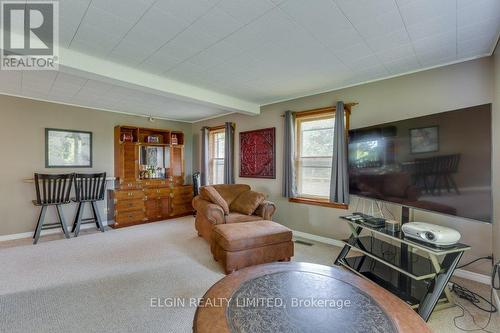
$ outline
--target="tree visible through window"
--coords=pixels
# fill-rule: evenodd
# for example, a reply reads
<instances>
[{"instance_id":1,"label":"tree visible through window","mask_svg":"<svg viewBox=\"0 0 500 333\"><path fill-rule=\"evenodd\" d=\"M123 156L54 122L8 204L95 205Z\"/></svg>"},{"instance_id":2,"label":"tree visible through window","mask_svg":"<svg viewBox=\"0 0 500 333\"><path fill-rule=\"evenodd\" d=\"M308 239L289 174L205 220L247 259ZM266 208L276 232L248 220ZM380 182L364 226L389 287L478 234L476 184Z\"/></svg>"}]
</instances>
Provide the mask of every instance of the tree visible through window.
<instances>
[{"instance_id":1,"label":"tree visible through window","mask_svg":"<svg viewBox=\"0 0 500 333\"><path fill-rule=\"evenodd\" d=\"M325 198L329 197L330 187L333 147L334 123L335 119L333 114L315 116L298 118L296 123L297 127L296 171L297 183L297 189L298 195L302 197L321 198Z\"/></svg>"},{"instance_id":2,"label":"tree visible through window","mask_svg":"<svg viewBox=\"0 0 500 333\"><path fill-rule=\"evenodd\" d=\"M211 130L209 134L209 172L208 183L212 185L215 184L220 184L224 183L224 156L225 138L225 134L224 129L218 129L216 130Z\"/></svg>"}]
</instances>

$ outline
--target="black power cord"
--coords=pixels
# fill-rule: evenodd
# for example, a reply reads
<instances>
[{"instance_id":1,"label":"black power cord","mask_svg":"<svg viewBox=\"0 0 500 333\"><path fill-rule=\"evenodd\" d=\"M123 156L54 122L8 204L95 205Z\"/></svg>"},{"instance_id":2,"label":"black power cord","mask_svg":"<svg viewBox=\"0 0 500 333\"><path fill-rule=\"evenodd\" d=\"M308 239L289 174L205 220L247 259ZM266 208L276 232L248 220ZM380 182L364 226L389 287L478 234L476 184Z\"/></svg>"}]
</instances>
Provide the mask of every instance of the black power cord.
<instances>
[{"instance_id":1,"label":"black power cord","mask_svg":"<svg viewBox=\"0 0 500 333\"><path fill-rule=\"evenodd\" d=\"M493 261L493 257L491 256L484 256L486 257L481 257L473 260L465 264L458 266L457 269L459 269L470 265L480 260L488 260L492 262Z\"/></svg>"},{"instance_id":2,"label":"black power cord","mask_svg":"<svg viewBox=\"0 0 500 333\"><path fill-rule=\"evenodd\" d=\"M490 313L496 313L498 310L494 304L482 296L458 284L453 282L453 287L452 285L451 291L456 293L459 298L464 299L468 301L477 308L485 312ZM489 305L489 309L479 306L482 302Z\"/></svg>"},{"instance_id":3,"label":"black power cord","mask_svg":"<svg viewBox=\"0 0 500 333\"><path fill-rule=\"evenodd\" d=\"M453 318L454 326L460 330L468 332L481 331L489 333L494 333L486 329L490 325L492 314L498 311L497 307L493 303L493 289L500 290L500 262L499 262L493 266L491 281L490 296L488 300L482 296L454 282L451 290L456 293L459 298L466 299L477 308L488 313L489 313L488 320L484 326L478 325L472 313L459 303L455 304L462 310L462 314ZM466 311L472 319L473 323L478 327L474 329L469 329L463 328L457 325L456 320L465 316ZM491 260L493 265L493 258L491 255L486 257L478 258L470 262L458 267L461 268L483 259ZM489 305L489 309L480 306L481 303L485 303ZM499 285L495 284L497 279L499 280Z\"/></svg>"}]
</instances>

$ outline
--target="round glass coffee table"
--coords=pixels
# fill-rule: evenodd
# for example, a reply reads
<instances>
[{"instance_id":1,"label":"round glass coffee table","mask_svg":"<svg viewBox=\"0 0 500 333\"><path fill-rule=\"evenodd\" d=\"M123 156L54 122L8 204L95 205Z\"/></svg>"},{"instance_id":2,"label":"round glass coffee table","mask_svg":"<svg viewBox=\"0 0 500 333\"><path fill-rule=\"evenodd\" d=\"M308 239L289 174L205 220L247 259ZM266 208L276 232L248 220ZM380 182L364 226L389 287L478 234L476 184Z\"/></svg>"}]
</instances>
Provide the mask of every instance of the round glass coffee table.
<instances>
[{"instance_id":1,"label":"round glass coffee table","mask_svg":"<svg viewBox=\"0 0 500 333\"><path fill-rule=\"evenodd\" d=\"M371 282L341 268L305 263L275 263L250 267L243 269L225 277L210 288L197 309L193 325L194 333L213 333L236 332L246 333L275 332L343 332L376 332L385 333L408 332L426 333L430 331L425 322L405 303L384 289Z\"/></svg>"}]
</instances>

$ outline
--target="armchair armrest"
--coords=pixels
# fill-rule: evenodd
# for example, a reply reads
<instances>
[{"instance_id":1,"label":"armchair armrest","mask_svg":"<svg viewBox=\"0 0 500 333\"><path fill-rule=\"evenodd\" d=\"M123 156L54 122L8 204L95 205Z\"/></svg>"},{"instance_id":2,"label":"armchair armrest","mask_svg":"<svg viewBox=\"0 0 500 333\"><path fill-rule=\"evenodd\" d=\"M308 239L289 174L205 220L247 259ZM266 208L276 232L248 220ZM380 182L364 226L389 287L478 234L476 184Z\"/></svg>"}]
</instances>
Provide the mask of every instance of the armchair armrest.
<instances>
[{"instance_id":1,"label":"armchair armrest","mask_svg":"<svg viewBox=\"0 0 500 333\"><path fill-rule=\"evenodd\" d=\"M261 217L265 220L272 220L272 217L276 210L276 207L274 203L270 201L263 201L258 207L254 213L254 215L256 215Z\"/></svg>"},{"instance_id":2,"label":"armchair armrest","mask_svg":"<svg viewBox=\"0 0 500 333\"><path fill-rule=\"evenodd\" d=\"M192 199L192 204L197 213L197 214L201 214L207 218L212 224L221 224L225 223L225 217L223 209L219 206L201 198L197 196Z\"/></svg>"}]
</instances>

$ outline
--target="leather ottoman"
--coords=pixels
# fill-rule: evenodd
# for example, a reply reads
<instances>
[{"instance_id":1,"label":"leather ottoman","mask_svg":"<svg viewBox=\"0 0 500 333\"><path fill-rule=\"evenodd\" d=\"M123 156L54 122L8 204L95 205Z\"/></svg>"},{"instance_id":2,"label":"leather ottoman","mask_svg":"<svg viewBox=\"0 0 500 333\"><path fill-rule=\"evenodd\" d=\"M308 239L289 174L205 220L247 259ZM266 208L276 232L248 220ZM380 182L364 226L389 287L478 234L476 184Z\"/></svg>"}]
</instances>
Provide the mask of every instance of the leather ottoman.
<instances>
[{"instance_id":1,"label":"leather ottoman","mask_svg":"<svg viewBox=\"0 0 500 333\"><path fill-rule=\"evenodd\" d=\"M211 250L215 260L223 264L226 274L245 267L278 261L289 261L294 252L294 245L292 241L292 231L289 229L277 223L265 220L248 222L228 224L217 224L212 231L212 235Z\"/></svg>"}]
</instances>

